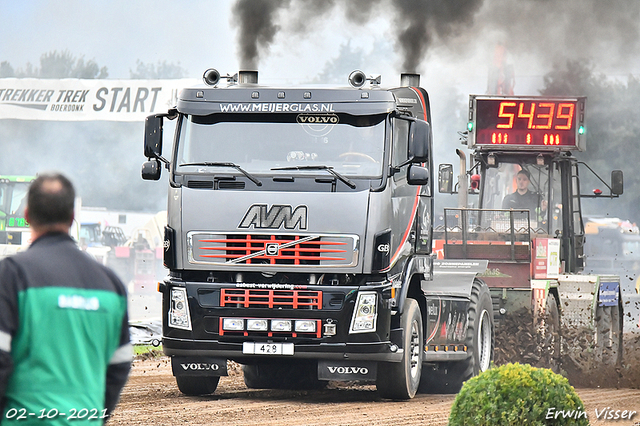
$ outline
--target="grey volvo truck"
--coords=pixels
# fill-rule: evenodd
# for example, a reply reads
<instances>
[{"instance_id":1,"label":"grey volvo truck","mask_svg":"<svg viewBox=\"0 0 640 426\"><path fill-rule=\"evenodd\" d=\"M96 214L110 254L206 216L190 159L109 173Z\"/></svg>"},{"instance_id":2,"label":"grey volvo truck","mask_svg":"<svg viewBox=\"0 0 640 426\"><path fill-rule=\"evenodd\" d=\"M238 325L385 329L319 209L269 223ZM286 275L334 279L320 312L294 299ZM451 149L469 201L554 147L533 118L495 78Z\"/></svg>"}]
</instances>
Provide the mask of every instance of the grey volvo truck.
<instances>
[{"instance_id":1,"label":"grey volvo truck","mask_svg":"<svg viewBox=\"0 0 640 426\"><path fill-rule=\"evenodd\" d=\"M170 273L159 286L163 302L163 350L171 359L179 390L189 395L214 393L221 376L227 375L227 360L242 364L245 383L250 388L318 388L330 381L353 381L375 383L381 397L409 400L418 392L454 392L473 375L488 368L493 354L493 313L488 286L476 276L486 269L486 260L438 260L432 255L433 175L431 116L428 93L419 86L419 75L402 74L400 88L381 89L379 79L355 70L347 79L352 87L266 87L258 84L258 73L252 70L224 76L213 69L205 71L203 86L183 89L174 108L146 119L142 178L157 181L164 167L169 171L168 219L165 231L164 262ZM177 120L173 143L163 156L163 119Z\"/></svg>"}]
</instances>

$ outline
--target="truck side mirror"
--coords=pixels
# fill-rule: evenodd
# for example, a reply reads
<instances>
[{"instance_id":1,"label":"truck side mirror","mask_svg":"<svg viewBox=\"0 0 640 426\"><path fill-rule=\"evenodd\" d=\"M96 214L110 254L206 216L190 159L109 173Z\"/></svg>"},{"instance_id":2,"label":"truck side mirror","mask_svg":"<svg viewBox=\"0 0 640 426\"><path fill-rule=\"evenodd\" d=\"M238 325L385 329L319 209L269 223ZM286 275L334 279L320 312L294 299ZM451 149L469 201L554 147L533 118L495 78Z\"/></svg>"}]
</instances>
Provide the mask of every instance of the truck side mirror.
<instances>
[{"instance_id":1,"label":"truck side mirror","mask_svg":"<svg viewBox=\"0 0 640 426\"><path fill-rule=\"evenodd\" d=\"M155 159L154 160L150 160L143 163L141 172L143 180L159 180L161 175L161 165L159 160Z\"/></svg>"},{"instance_id":2,"label":"truck side mirror","mask_svg":"<svg viewBox=\"0 0 640 426\"><path fill-rule=\"evenodd\" d=\"M622 170L613 170L611 173L611 187L612 193L616 195L620 195L623 194L623 174Z\"/></svg>"},{"instance_id":3,"label":"truck side mirror","mask_svg":"<svg viewBox=\"0 0 640 426\"><path fill-rule=\"evenodd\" d=\"M439 164L438 180L439 192L442 193L449 193L449 194L453 193L453 166L450 164Z\"/></svg>"},{"instance_id":4,"label":"truck side mirror","mask_svg":"<svg viewBox=\"0 0 640 426\"><path fill-rule=\"evenodd\" d=\"M429 183L429 168L416 164L411 164L408 169L407 176L407 183L410 185L425 185Z\"/></svg>"},{"instance_id":5,"label":"truck side mirror","mask_svg":"<svg viewBox=\"0 0 640 426\"><path fill-rule=\"evenodd\" d=\"M409 159L413 162L417 163L422 162L426 162L428 159L428 151L430 143L430 126L428 122L420 120L411 121L409 132Z\"/></svg>"},{"instance_id":6,"label":"truck side mirror","mask_svg":"<svg viewBox=\"0 0 640 426\"><path fill-rule=\"evenodd\" d=\"M162 152L163 122L163 114L162 114L148 116L145 120L144 154L148 158L156 158L160 156Z\"/></svg>"}]
</instances>

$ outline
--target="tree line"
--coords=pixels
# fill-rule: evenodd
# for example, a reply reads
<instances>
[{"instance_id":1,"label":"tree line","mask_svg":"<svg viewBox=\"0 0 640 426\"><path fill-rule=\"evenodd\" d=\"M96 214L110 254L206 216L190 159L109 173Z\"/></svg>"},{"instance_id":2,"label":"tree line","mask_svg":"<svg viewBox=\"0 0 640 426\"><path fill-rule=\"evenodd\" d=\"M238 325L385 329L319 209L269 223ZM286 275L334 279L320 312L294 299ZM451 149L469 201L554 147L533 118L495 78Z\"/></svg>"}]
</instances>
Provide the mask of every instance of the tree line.
<instances>
[{"instance_id":1,"label":"tree line","mask_svg":"<svg viewBox=\"0 0 640 426\"><path fill-rule=\"evenodd\" d=\"M106 66L99 66L93 59L85 60L84 56L75 56L67 50L59 52L55 50L41 55L39 67L28 62L23 68L15 68L7 61L0 62L0 78L8 78L12 77L21 78L59 79L66 78L93 79L104 79L110 77ZM186 73L179 63L175 64L160 60L157 64L147 64L137 59L135 69L129 69L131 79L176 79L183 78Z\"/></svg>"}]
</instances>

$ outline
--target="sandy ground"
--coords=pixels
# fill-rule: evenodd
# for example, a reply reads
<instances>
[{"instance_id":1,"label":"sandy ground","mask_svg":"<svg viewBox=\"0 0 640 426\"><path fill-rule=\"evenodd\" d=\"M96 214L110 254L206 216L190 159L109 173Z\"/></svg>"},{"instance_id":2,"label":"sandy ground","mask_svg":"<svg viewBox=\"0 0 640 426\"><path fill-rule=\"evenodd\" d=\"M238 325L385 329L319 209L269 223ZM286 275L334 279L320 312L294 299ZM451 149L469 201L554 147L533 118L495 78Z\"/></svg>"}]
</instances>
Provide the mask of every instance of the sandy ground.
<instances>
[{"instance_id":1,"label":"sandy ground","mask_svg":"<svg viewBox=\"0 0 640 426\"><path fill-rule=\"evenodd\" d=\"M259 425L393 425L446 425L455 395L430 395L418 394L413 400L400 402L381 399L373 386L330 387L323 390L306 391L260 390L247 389L244 384L241 371L237 365L231 365L230 375L222 378L215 394L203 397L187 397L180 393L171 372L170 361L165 357L144 360L140 359L135 361L128 383L124 389L118 406L108 425ZM640 414L634 415L631 420L598 420L595 409L600 413L608 407L614 410L640 411L640 389L636 388L576 388L585 405L585 409L592 425L640 425Z\"/></svg>"},{"instance_id":2,"label":"sandy ground","mask_svg":"<svg viewBox=\"0 0 640 426\"><path fill-rule=\"evenodd\" d=\"M108 425L118 425L318 425L326 426L339 425L446 425L455 395L434 395L418 394L413 400L402 402L385 400L379 397L374 386L330 386L326 389L309 391L259 390L246 388L239 365L231 363L228 377L222 377L215 393L205 397L188 397L180 393L171 372L170 362L165 356L156 358L135 360L128 384L123 391L120 402ZM561 366L585 404L585 410L592 425L640 425L640 332L624 336L625 360L622 366L606 369L600 368L571 371L569 362ZM159 302L154 295L136 295L130 301L130 317L142 320L159 317ZM532 339L525 337L523 341L502 342L496 353L498 363L519 361L532 362L527 358L506 354L506 348L523 347ZM604 420L596 415L607 409L637 411L631 420ZM512 330L513 336L523 336L522 330Z\"/></svg>"}]
</instances>

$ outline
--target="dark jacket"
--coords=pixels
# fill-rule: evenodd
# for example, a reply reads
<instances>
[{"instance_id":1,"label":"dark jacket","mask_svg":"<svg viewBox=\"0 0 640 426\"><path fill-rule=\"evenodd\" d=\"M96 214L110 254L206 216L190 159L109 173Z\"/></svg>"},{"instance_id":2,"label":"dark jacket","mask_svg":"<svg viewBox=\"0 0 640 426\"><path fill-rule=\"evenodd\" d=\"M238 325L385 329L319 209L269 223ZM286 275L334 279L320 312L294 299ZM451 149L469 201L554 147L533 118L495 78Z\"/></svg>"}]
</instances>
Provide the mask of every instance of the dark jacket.
<instances>
[{"instance_id":1,"label":"dark jacket","mask_svg":"<svg viewBox=\"0 0 640 426\"><path fill-rule=\"evenodd\" d=\"M70 418L73 413L85 409L97 415L90 424L102 424L106 415L114 409L129 372L132 356L128 326L126 291L122 283L113 272L83 253L66 233L51 233L40 237L25 251L0 261L0 404L4 407L0 421L3 425L11 419L20 425L35 424L42 425L44 420L36 418L43 412L48 413L55 409L60 414L47 420L45 424L87 424ZM10 414L22 409L26 413L36 414L20 421Z\"/></svg>"}]
</instances>

